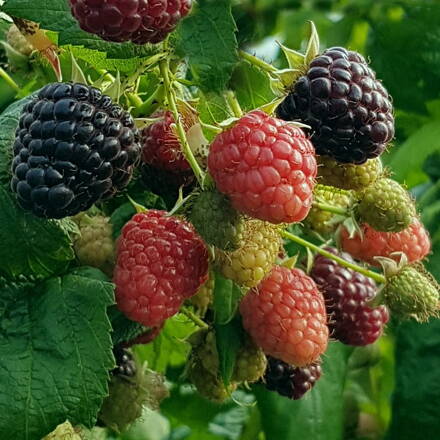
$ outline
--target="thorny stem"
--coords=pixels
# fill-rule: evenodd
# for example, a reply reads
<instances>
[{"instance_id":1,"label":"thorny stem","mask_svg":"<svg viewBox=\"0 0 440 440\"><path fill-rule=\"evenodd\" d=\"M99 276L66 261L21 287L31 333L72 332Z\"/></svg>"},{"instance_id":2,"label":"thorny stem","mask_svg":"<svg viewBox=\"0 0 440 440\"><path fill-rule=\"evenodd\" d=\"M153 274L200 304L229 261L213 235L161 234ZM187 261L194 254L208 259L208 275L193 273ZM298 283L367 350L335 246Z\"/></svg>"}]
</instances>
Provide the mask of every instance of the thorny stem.
<instances>
[{"instance_id":1,"label":"thorny stem","mask_svg":"<svg viewBox=\"0 0 440 440\"><path fill-rule=\"evenodd\" d=\"M201 328L207 329L209 328L208 324L207 324L194 313L186 307L181 307L180 312L183 314L192 321L198 326Z\"/></svg>"},{"instance_id":2,"label":"thorny stem","mask_svg":"<svg viewBox=\"0 0 440 440\"><path fill-rule=\"evenodd\" d=\"M7 72L2 68L0 68L0 77L4 79L11 88L18 92L20 91L20 87L17 84Z\"/></svg>"},{"instance_id":3,"label":"thorny stem","mask_svg":"<svg viewBox=\"0 0 440 440\"><path fill-rule=\"evenodd\" d=\"M272 73L276 71L278 69L272 65L268 63L267 63L259 58L246 52L242 50L239 50L239 54L241 57L257 67L267 72Z\"/></svg>"},{"instance_id":4,"label":"thorny stem","mask_svg":"<svg viewBox=\"0 0 440 440\"><path fill-rule=\"evenodd\" d=\"M194 156L187 139L185 129L182 123L181 116L177 106L176 97L172 82L170 78L169 59L163 59L159 61L159 66L164 85L165 92L169 107L173 115L175 122L179 139L182 146L182 150L186 159L189 163L202 189L204 185L205 174Z\"/></svg>"},{"instance_id":5,"label":"thorny stem","mask_svg":"<svg viewBox=\"0 0 440 440\"><path fill-rule=\"evenodd\" d=\"M303 239L287 231L282 231L280 235L285 238L295 242L320 254L327 258L333 260L342 266L351 269L368 277L374 280L379 283L385 283L387 279L383 275L376 273L356 264L348 262L342 258L331 253L323 249L318 246Z\"/></svg>"},{"instance_id":6,"label":"thorny stem","mask_svg":"<svg viewBox=\"0 0 440 440\"><path fill-rule=\"evenodd\" d=\"M314 202L313 205L320 209L320 210L336 214L343 215L347 215L348 213L346 209L344 208L338 207L323 203L318 202Z\"/></svg>"},{"instance_id":7,"label":"thorny stem","mask_svg":"<svg viewBox=\"0 0 440 440\"><path fill-rule=\"evenodd\" d=\"M235 117L240 118L243 116L243 112L238 101L234 92L232 91L227 91L224 95Z\"/></svg>"}]
</instances>

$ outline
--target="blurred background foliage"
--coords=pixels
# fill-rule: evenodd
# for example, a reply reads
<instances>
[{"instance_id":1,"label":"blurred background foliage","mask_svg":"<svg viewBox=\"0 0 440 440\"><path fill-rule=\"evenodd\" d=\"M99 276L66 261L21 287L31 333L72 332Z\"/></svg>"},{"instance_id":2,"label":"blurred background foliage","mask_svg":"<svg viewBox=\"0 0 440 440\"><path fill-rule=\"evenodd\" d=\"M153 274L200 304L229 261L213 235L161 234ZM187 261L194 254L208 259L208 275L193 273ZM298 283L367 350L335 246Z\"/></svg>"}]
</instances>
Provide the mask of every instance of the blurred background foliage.
<instances>
[{"instance_id":1,"label":"blurred background foliage","mask_svg":"<svg viewBox=\"0 0 440 440\"><path fill-rule=\"evenodd\" d=\"M386 336L373 346L353 349L332 341L324 360L324 376L312 392L299 402L291 402L258 386L245 392L238 392L228 404L219 407L196 396L190 388L179 384L186 350L174 350L176 334L183 338L192 331L191 326L183 317L178 316L169 322L164 332L153 344L139 349L139 355L154 368L167 373L171 381L171 397L165 401L161 413L148 412L130 431L119 437L120 440L216 440L287 440L299 438L310 440L399 440L427 438L440 438L440 319L425 324L407 323L390 325ZM402 1L380 0L234 0L233 13L238 29L238 40L241 47L280 67L285 66L277 41L295 49L304 49L309 30L308 21L313 21L319 31L322 47L343 46L359 51L365 55L393 97L396 113L397 133L393 148L384 156L384 162L391 168L396 179L407 185L417 199L421 215L432 236L433 252L428 262L428 268L440 281L440 2L433 0L410 0ZM15 61L25 63L11 75L20 87L18 91L0 77L0 111L20 96L24 96L54 78L48 67L33 58ZM9 68L4 51L0 51L0 66ZM233 81L240 82L239 66L233 76ZM4 32L8 25L1 21L0 32ZM95 438L110 438L104 435L98 430Z\"/></svg>"}]
</instances>

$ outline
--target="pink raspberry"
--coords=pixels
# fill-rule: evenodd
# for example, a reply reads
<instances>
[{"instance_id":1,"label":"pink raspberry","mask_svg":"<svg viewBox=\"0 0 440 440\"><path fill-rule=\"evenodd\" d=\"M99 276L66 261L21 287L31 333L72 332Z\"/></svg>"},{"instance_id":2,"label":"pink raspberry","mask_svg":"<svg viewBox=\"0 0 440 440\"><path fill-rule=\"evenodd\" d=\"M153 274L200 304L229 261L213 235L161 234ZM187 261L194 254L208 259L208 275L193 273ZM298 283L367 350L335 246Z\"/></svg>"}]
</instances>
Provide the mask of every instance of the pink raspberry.
<instances>
[{"instance_id":1,"label":"pink raspberry","mask_svg":"<svg viewBox=\"0 0 440 440\"><path fill-rule=\"evenodd\" d=\"M116 286L116 297L119 308L127 317L144 325L150 327L160 326L164 320L176 314L184 300L194 295L202 284L206 281L208 274L208 252L202 240L196 233L190 224L175 217L170 216L164 211L151 210L136 215L125 225L118 243L117 260L114 275L114 282Z\"/></svg>"},{"instance_id":2,"label":"pink raspberry","mask_svg":"<svg viewBox=\"0 0 440 440\"><path fill-rule=\"evenodd\" d=\"M431 242L427 231L418 219L415 219L409 227L399 232L380 232L375 230L367 224L361 225L362 236L357 234L351 239L347 230L342 228L340 234L340 241L342 249L350 254L356 259L363 261L376 266L380 266L380 263L373 257L377 256L391 258L399 262L400 258L399 254L392 255L393 253L402 252L407 256L409 262L416 262L421 260L428 255L431 249Z\"/></svg>"},{"instance_id":3,"label":"pink raspberry","mask_svg":"<svg viewBox=\"0 0 440 440\"><path fill-rule=\"evenodd\" d=\"M327 318L324 300L314 281L301 270L275 266L269 276L256 287L250 290L241 302L240 307L244 328L250 335L257 346L261 347L266 354L299 367L305 366L315 362L326 349L328 342L328 335Z\"/></svg>"},{"instance_id":4,"label":"pink raspberry","mask_svg":"<svg viewBox=\"0 0 440 440\"><path fill-rule=\"evenodd\" d=\"M233 205L237 210L256 218L274 223L286 223L299 222L306 217L312 205L317 165L313 146L302 130L278 119L269 116L261 110L251 112L240 119L233 127L218 135L211 146L208 158L209 170L219 190L230 197Z\"/></svg>"}]
</instances>

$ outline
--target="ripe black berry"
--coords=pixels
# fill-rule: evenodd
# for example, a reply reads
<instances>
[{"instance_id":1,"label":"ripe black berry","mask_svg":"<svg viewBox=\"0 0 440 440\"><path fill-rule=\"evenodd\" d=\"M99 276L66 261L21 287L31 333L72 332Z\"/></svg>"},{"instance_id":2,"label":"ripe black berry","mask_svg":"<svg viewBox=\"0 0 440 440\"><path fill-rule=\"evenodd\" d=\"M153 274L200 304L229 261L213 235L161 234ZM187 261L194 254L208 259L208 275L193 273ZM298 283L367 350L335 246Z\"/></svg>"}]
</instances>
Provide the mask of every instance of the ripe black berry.
<instances>
[{"instance_id":1,"label":"ripe black berry","mask_svg":"<svg viewBox=\"0 0 440 440\"><path fill-rule=\"evenodd\" d=\"M181 19L189 13L193 0L125 0L121 1L103 0L70 0L72 14L78 21L81 28L87 32L95 34L108 41L119 42L131 41L136 44L155 43L163 41L168 34L173 31Z\"/></svg>"},{"instance_id":2,"label":"ripe black berry","mask_svg":"<svg viewBox=\"0 0 440 440\"><path fill-rule=\"evenodd\" d=\"M327 50L311 62L307 73L296 82L292 91L280 105L277 110L278 117L285 120L299 120L311 126L312 140L318 154L327 155L343 163L363 164L367 159L379 156L394 136L394 120L391 101L387 92L372 70L361 55L343 48L336 47Z\"/></svg>"},{"instance_id":3,"label":"ripe black berry","mask_svg":"<svg viewBox=\"0 0 440 440\"><path fill-rule=\"evenodd\" d=\"M366 304L376 297L377 288L373 280L353 270L341 266L334 261L318 254L315 260L310 275L314 280L323 294L326 301L327 312L330 318L329 326L332 336L345 344L357 346L363 346L373 343L381 336L383 329L389 318L387 307L382 305L374 308ZM352 263L352 257L345 252L339 253L336 249L328 248L326 250Z\"/></svg>"},{"instance_id":4,"label":"ripe black berry","mask_svg":"<svg viewBox=\"0 0 440 440\"><path fill-rule=\"evenodd\" d=\"M30 210L37 216L51 218L61 218L74 215L89 208L97 201L110 197L127 185L131 178L134 167L139 160L141 150L139 133L130 115L112 102L111 98L101 93L98 89L81 84L61 83L52 83L43 88L36 97L23 108L16 134L12 167L13 176L11 183L12 190L16 193L19 204L25 209Z\"/></svg>"},{"instance_id":5,"label":"ripe black berry","mask_svg":"<svg viewBox=\"0 0 440 440\"><path fill-rule=\"evenodd\" d=\"M136 364L131 353L127 350L123 348L119 347L115 347L113 351L116 363L116 367L111 371L112 376L117 376L134 377L136 374Z\"/></svg>"},{"instance_id":6,"label":"ripe black berry","mask_svg":"<svg viewBox=\"0 0 440 440\"><path fill-rule=\"evenodd\" d=\"M272 357L268 357L268 364L264 378L265 383L268 390L277 392L282 396L295 400L299 399L312 389L321 376L322 371L320 363L316 362L306 367L295 367Z\"/></svg>"}]
</instances>

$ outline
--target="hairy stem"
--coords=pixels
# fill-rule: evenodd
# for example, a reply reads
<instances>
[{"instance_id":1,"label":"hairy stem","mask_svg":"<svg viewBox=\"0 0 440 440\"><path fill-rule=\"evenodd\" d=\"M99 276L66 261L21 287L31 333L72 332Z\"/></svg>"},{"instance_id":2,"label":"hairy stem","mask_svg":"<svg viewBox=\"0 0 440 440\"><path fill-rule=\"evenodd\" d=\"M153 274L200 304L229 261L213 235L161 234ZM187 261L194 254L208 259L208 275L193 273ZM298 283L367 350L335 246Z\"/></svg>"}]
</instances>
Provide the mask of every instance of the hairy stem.
<instances>
[{"instance_id":1,"label":"hairy stem","mask_svg":"<svg viewBox=\"0 0 440 440\"><path fill-rule=\"evenodd\" d=\"M313 205L320 209L320 210L336 214L343 215L347 215L348 211L344 208L333 206L325 203L315 202L314 201Z\"/></svg>"},{"instance_id":2,"label":"hairy stem","mask_svg":"<svg viewBox=\"0 0 440 440\"><path fill-rule=\"evenodd\" d=\"M186 307L181 307L180 312L192 321L199 327L202 328L207 329L210 327L203 320L199 318L196 314Z\"/></svg>"},{"instance_id":3,"label":"hairy stem","mask_svg":"<svg viewBox=\"0 0 440 440\"><path fill-rule=\"evenodd\" d=\"M243 116L243 112L240 105L234 92L230 90L225 93L225 97L235 117L240 118Z\"/></svg>"},{"instance_id":4,"label":"hairy stem","mask_svg":"<svg viewBox=\"0 0 440 440\"><path fill-rule=\"evenodd\" d=\"M303 239L287 231L282 231L280 235L285 238L295 242L300 245L310 249L320 254L329 259L333 260L342 266L353 270L366 276L374 280L379 283L385 283L386 279L383 275L376 273L356 264L348 262L342 258L331 253L323 249L318 246Z\"/></svg>"},{"instance_id":5,"label":"hairy stem","mask_svg":"<svg viewBox=\"0 0 440 440\"><path fill-rule=\"evenodd\" d=\"M18 92L20 91L20 88L10 75L2 68L0 68L0 77L4 79L9 86L14 90Z\"/></svg>"},{"instance_id":6,"label":"hairy stem","mask_svg":"<svg viewBox=\"0 0 440 440\"><path fill-rule=\"evenodd\" d=\"M173 87L173 83L170 78L169 59L163 59L159 62L159 66L169 108L173 115L177 130L177 132L182 148L183 153L186 159L189 163L202 189L204 184L205 174L196 160L188 142L185 129L182 123L181 117L177 105L177 101L174 88Z\"/></svg>"},{"instance_id":7,"label":"hairy stem","mask_svg":"<svg viewBox=\"0 0 440 440\"><path fill-rule=\"evenodd\" d=\"M240 57L241 57L257 67L267 72L272 73L276 71L276 67L264 61L257 57L246 52L242 50L239 50L239 53Z\"/></svg>"}]
</instances>

